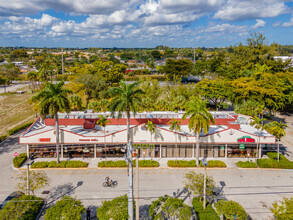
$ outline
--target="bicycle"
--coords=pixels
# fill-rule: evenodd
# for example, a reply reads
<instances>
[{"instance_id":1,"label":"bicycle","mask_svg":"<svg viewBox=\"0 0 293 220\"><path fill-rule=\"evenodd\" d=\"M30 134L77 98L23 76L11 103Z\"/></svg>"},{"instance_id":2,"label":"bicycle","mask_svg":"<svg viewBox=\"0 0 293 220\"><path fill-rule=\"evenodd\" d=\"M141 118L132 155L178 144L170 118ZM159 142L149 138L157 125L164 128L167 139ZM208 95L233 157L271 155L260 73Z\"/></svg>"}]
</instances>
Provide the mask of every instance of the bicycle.
<instances>
[{"instance_id":1,"label":"bicycle","mask_svg":"<svg viewBox=\"0 0 293 220\"><path fill-rule=\"evenodd\" d=\"M118 181L112 181L112 179L110 183L106 182L105 182L101 185L104 187L109 187L113 188L117 186L118 186Z\"/></svg>"}]
</instances>

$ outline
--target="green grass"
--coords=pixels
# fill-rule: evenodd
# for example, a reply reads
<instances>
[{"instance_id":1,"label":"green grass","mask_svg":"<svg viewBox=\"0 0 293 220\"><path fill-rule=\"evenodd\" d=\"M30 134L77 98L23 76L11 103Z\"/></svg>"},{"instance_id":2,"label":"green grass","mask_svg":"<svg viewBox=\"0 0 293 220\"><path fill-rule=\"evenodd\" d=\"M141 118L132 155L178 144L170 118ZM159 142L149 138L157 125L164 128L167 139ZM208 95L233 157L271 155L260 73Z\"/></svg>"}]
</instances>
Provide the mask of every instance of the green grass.
<instances>
[{"instance_id":1,"label":"green grass","mask_svg":"<svg viewBox=\"0 0 293 220\"><path fill-rule=\"evenodd\" d=\"M217 160L209 160L208 162L208 166L206 167L227 167L225 163L223 161ZM203 167L201 160L200 162L200 166Z\"/></svg>"},{"instance_id":2,"label":"green grass","mask_svg":"<svg viewBox=\"0 0 293 220\"><path fill-rule=\"evenodd\" d=\"M238 161L236 164L238 167L243 168L257 168L257 164L254 162L247 161L243 162L242 161Z\"/></svg>"},{"instance_id":3,"label":"green grass","mask_svg":"<svg viewBox=\"0 0 293 220\"><path fill-rule=\"evenodd\" d=\"M277 156L278 154L274 152L269 152L271 153L267 153L267 157L268 155L269 159L257 159L257 165L261 168L271 168L288 169L293 169L293 162L287 159L287 158L280 154L279 157L279 163L277 160Z\"/></svg>"},{"instance_id":4,"label":"green grass","mask_svg":"<svg viewBox=\"0 0 293 220\"><path fill-rule=\"evenodd\" d=\"M194 160L189 161L183 160L168 160L167 165L170 167L196 167L196 161Z\"/></svg>"}]
</instances>

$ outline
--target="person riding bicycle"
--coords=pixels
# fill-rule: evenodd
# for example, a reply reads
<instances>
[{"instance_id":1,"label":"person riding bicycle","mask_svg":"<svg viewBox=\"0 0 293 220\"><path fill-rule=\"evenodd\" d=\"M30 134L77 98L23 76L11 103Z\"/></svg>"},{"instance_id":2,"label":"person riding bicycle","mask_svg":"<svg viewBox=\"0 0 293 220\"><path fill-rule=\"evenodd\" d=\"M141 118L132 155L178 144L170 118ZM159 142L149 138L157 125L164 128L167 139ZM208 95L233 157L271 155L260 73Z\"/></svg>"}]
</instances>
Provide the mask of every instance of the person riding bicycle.
<instances>
[{"instance_id":1,"label":"person riding bicycle","mask_svg":"<svg viewBox=\"0 0 293 220\"><path fill-rule=\"evenodd\" d=\"M109 177L108 175L105 179L108 185L110 185L112 181Z\"/></svg>"}]
</instances>

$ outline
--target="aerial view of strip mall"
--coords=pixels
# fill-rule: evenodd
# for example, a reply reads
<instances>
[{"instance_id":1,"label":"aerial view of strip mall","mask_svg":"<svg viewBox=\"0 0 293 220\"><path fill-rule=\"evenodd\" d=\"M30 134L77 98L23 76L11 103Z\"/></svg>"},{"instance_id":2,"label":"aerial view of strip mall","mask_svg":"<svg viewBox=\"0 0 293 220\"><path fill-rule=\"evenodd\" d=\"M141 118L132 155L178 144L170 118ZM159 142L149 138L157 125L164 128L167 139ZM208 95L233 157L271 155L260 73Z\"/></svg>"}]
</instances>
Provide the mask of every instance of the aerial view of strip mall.
<instances>
[{"instance_id":1,"label":"aerial view of strip mall","mask_svg":"<svg viewBox=\"0 0 293 220\"><path fill-rule=\"evenodd\" d=\"M293 220L293 0L141 0L33 0L0 1L0 220L242 220Z\"/></svg>"}]
</instances>

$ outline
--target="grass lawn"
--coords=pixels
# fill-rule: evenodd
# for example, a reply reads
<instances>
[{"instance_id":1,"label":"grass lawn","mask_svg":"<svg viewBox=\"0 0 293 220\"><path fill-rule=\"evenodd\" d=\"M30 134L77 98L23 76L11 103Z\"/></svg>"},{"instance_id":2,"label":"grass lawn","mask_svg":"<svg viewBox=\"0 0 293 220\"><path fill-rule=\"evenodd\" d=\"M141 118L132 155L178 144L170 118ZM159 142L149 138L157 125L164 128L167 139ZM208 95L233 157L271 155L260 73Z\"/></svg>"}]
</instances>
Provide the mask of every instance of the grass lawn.
<instances>
[{"instance_id":1,"label":"grass lawn","mask_svg":"<svg viewBox=\"0 0 293 220\"><path fill-rule=\"evenodd\" d=\"M9 130L19 125L21 125L34 120L35 118L35 114L33 110L32 111L33 105L28 104L28 101L33 94L25 93L20 95L12 93L3 94L3 92L0 96L0 125L1 123L0 130L0 136L2 135L6 135L8 131Z\"/></svg>"}]
</instances>

